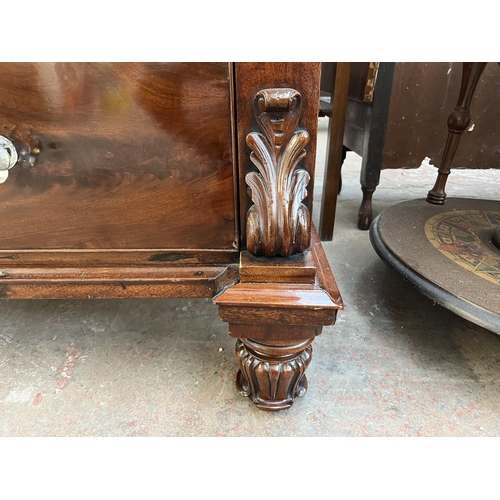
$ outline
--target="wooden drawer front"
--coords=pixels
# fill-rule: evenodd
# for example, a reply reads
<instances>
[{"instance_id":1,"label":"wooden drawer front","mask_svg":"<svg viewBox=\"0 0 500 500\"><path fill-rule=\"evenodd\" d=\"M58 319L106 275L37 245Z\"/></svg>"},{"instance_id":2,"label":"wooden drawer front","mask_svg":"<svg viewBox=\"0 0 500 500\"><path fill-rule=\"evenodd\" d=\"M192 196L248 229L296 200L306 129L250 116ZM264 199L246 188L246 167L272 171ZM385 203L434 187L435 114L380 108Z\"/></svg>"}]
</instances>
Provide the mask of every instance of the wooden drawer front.
<instances>
[{"instance_id":1,"label":"wooden drawer front","mask_svg":"<svg viewBox=\"0 0 500 500\"><path fill-rule=\"evenodd\" d=\"M231 67L226 63L1 63L0 68L0 116L1 134L10 138L22 149L30 150L37 163L22 161L9 171L9 177L0 187L0 250L21 249L234 249L236 233L233 168Z\"/></svg>"}]
</instances>

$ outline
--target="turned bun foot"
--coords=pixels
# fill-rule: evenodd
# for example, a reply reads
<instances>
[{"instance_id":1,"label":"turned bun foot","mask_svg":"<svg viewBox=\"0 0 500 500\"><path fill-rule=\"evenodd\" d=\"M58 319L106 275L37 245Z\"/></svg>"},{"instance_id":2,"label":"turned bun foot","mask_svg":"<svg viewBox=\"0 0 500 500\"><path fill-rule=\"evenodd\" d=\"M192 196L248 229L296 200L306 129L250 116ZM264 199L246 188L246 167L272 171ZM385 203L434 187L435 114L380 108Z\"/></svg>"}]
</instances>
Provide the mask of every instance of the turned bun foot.
<instances>
[{"instance_id":1,"label":"turned bun foot","mask_svg":"<svg viewBox=\"0 0 500 500\"><path fill-rule=\"evenodd\" d=\"M426 199L429 203L437 205L444 205L446 197L446 193L443 191L438 191L433 190L429 191Z\"/></svg>"},{"instance_id":2,"label":"turned bun foot","mask_svg":"<svg viewBox=\"0 0 500 500\"><path fill-rule=\"evenodd\" d=\"M236 355L240 365L236 380L236 388L242 396L249 397L258 408L267 411L281 411L291 407L296 397L305 395L308 387L305 371L311 361L312 353L312 339L290 343L294 341L276 341L271 345L263 344L250 339L238 339L236 343Z\"/></svg>"}]
</instances>

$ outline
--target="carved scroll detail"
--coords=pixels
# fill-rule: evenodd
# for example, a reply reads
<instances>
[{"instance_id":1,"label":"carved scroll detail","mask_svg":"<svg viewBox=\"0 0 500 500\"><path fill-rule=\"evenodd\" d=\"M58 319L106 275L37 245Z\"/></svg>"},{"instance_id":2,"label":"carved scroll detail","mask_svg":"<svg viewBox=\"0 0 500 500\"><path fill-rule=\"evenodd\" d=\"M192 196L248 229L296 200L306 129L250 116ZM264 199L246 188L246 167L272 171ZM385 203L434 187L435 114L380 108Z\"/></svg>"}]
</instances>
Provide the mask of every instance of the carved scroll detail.
<instances>
[{"instance_id":1,"label":"carved scroll detail","mask_svg":"<svg viewBox=\"0 0 500 500\"><path fill-rule=\"evenodd\" d=\"M254 101L256 118L264 134L255 131L247 135L246 142L252 152L249 158L259 171L247 173L245 179L251 191L251 197L254 205L248 210L246 232L247 248L252 254L270 257L281 255L286 257L292 254L305 251L310 246L311 220L309 210L302 202L307 195L306 188L310 179L309 173L303 169L296 169L297 165L306 155L305 147L309 142L309 134L304 130L296 130L301 112L301 97L298 91L287 88L262 90L256 94Z\"/></svg>"},{"instance_id":2,"label":"carved scroll detail","mask_svg":"<svg viewBox=\"0 0 500 500\"><path fill-rule=\"evenodd\" d=\"M283 345L275 346L263 344L249 339L238 339L236 343L236 356L240 365L240 369L237 375L236 386L241 395L250 397L255 404L261 409L269 411L277 411L289 408L293 403L295 397L305 395L308 386L305 372L312 358L312 338L292 345Z\"/></svg>"}]
</instances>

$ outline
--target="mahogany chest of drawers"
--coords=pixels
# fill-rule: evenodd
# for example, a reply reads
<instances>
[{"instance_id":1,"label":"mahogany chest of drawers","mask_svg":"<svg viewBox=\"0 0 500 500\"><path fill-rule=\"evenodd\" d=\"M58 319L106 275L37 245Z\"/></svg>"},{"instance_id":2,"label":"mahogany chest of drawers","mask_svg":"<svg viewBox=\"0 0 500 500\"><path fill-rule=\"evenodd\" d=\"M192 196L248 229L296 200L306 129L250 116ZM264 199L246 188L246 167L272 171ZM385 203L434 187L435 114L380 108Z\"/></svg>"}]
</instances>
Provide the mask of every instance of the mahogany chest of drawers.
<instances>
[{"instance_id":1,"label":"mahogany chest of drawers","mask_svg":"<svg viewBox=\"0 0 500 500\"><path fill-rule=\"evenodd\" d=\"M319 63L2 63L0 74L0 235L0 298L125 298L212 297L236 342L236 354L240 369L236 377L237 389L264 410L286 409L308 388L305 372L311 358L311 343L323 326L333 324L342 301L311 221L320 72Z\"/></svg>"}]
</instances>

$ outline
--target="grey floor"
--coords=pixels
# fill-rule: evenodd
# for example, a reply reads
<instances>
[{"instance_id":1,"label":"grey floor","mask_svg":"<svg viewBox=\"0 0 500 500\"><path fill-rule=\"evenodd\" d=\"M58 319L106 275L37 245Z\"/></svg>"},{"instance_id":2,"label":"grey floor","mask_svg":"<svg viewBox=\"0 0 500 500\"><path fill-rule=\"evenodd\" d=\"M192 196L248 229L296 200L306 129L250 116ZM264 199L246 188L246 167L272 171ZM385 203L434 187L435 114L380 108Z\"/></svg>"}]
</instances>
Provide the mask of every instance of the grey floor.
<instances>
[{"instance_id":1,"label":"grey floor","mask_svg":"<svg viewBox=\"0 0 500 500\"><path fill-rule=\"evenodd\" d=\"M327 327L315 342L313 360L308 370L309 392L288 411L274 414L259 411L246 399L239 396L234 387L235 366L234 345L210 300L0 301L0 436L498 436L500 432L500 337L474 325L426 299L384 265L371 247L368 234L355 228L361 194L359 186L360 157L350 152L344 167L344 187L339 199L334 241L323 244L346 305L334 327ZM435 167L425 165L414 171L384 171L373 201L376 214L399 201L424 197L434 181ZM500 171L477 172L465 171L454 173L448 184L448 194L500 199ZM315 218L320 217L317 203L320 199L327 121L320 118Z\"/></svg>"}]
</instances>

